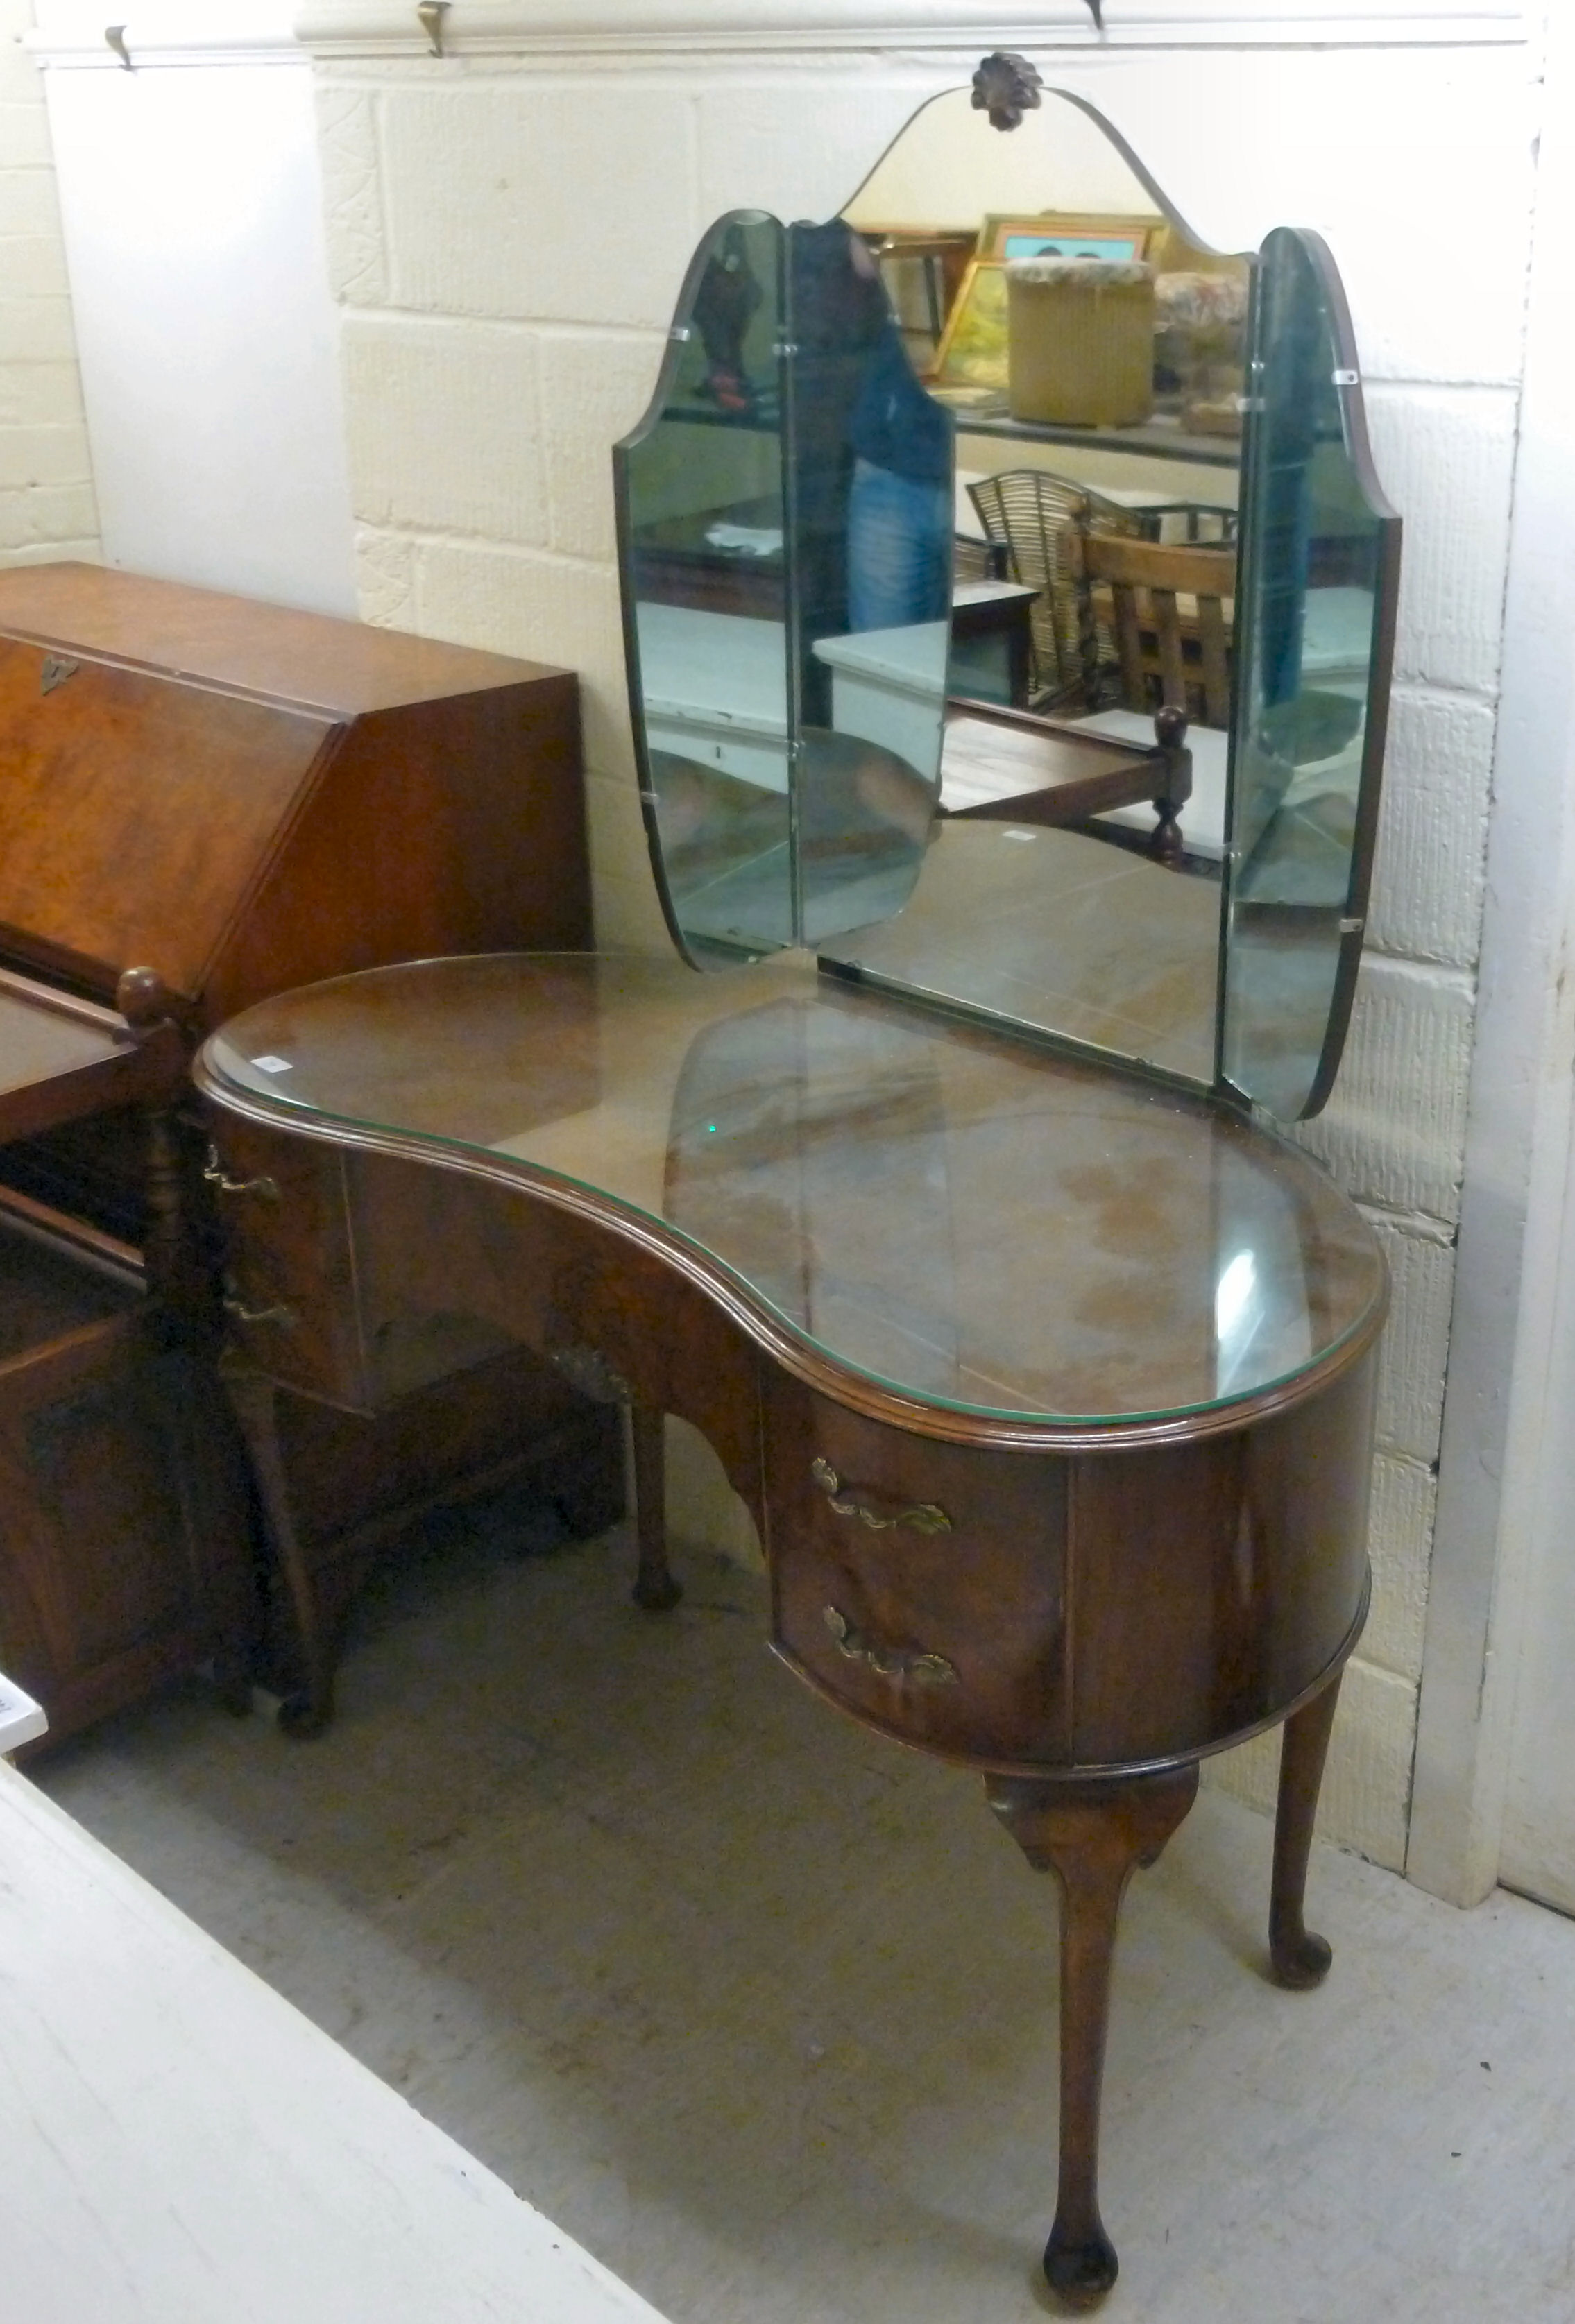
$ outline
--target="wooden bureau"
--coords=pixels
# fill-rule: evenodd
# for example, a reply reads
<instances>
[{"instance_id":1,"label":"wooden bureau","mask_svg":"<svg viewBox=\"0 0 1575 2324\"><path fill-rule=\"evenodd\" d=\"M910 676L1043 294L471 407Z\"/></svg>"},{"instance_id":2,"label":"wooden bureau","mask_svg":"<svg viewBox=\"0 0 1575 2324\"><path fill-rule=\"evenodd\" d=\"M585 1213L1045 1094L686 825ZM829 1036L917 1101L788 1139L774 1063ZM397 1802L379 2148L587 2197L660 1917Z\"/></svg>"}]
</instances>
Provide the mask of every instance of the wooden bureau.
<instances>
[{"instance_id":1,"label":"wooden bureau","mask_svg":"<svg viewBox=\"0 0 1575 2324\"><path fill-rule=\"evenodd\" d=\"M223 1287L225 1194L188 1102L185 1064L198 1037L237 1009L310 976L423 955L590 940L576 680L562 670L95 567L65 563L0 571L0 1417L8 1458L0 1468L0 1661L46 1705L56 1738L199 1658L217 1657L239 1701L253 1618L251 1488L216 1380ZM338 1612L374 1544L414 1506L463 1485L531 1469L586 1526L609 1521L621 1504L617 1426L539 1360L493 1345L403 1378L373 1418L343 1373L324 1381L303 1364L280 1433L300 1534ZM98 1350L88 1381L81 1333Z\"/></svg>"}]
</instances>

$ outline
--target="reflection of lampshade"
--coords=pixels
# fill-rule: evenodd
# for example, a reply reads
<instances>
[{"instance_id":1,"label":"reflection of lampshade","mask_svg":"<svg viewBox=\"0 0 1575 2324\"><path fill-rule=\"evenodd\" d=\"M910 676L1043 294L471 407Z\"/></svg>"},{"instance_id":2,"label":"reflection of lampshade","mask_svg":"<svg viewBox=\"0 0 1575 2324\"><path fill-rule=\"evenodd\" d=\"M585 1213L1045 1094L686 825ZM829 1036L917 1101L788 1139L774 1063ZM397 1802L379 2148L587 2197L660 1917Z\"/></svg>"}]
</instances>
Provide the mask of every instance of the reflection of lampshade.
<instances>
[{"instance_id":1,"label":"reflection of lampshade","mask_svg":"<svg viewBox=\"0 0 1575 2324\"><path fill-rule=\"evenodd\" d=\"M1011 416L1023 420L1096 426L1130 426L1145 421L1152 415L1155 311L1154 275L1151 268L1135 262L1041 256L1009 262L1006 267L1009 311L1009 401Z\"/></svg>"}]
</instances>

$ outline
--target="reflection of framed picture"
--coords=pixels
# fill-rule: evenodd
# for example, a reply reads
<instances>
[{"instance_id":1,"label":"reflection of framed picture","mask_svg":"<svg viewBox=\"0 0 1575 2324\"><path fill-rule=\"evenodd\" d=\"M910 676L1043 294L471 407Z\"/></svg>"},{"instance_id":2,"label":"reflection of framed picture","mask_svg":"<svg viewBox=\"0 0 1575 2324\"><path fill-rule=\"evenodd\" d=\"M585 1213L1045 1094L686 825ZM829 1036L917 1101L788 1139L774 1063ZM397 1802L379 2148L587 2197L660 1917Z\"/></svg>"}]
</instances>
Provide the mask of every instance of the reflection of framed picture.
<instances>
[{"instance_id":1,"label":"reflection of framed picture","mask_svg":"<svg viewBox=\"0 0 1575 2324\"><path fill-rule=\"evenodd\" d=\"M1008 316L1005 271L1001 263L977 258L971 262L952 310L937 353L933 378L936 387L995 389L1004 393L1008 383Z\"/></svg>"},{"instance_id":2,"label":"reflection of framed picture","mask_svg":"<svg viewBox=\"0 0 1575 2324\"><path fill-rule=\"evenodd\" d=\"M992 214L985 217L977 245L980 259L999 262L1040 254L1125 262L1144 260L1159 224L1158 219L1079 214L1045 213L1028 217Z\"/></svg>"}]
</instances>

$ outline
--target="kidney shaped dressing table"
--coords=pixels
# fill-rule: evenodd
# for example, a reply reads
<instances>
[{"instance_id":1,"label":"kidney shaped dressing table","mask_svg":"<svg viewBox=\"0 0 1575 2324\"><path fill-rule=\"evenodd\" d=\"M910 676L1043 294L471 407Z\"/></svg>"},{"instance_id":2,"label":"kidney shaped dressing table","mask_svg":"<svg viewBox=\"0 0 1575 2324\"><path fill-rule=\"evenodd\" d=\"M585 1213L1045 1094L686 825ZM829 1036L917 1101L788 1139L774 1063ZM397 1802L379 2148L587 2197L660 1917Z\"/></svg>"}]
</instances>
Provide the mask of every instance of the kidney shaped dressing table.
<instances>
[{"instance_id":1,"label":"kidney shaped dressing table","mask_svg":"<svg viewBox=\"0 0 1575 2324\"><path fill-rule=\"evenodd\" d=\"M1016 767L997 805L947 816L941 756L946 688L947 419L909 370L857 218L886 214L879 169L846 217L809 227L738 212L707 235L690 270L649 414L615 459L631 696L652 866L680 960L511 954L379 969L262 1003L210 1039L198 1063L234 1223L235 1314L247 1374L367 1411L490 1333L542 1352L632 1416L643 1604L672 1603L659 1521L660 1416L681 1415L715 1446L767 1548L775 1650L825 1699L887 1735L983 1775L991 1807L1063 1890L1061 2185L1045 2268L1061 2292L1097 2298L1117 2273L1096 2200L1097 2124L1112 1945L1122 1888L1186 1815L1202 1756L1285 1722L1269 1935L1281 1982L1315 1984L1331 1957L1302 1916L1311 1827L1340 1677L1367 1608L1366 1512L1384 1261L1360 1213L1263 1120L1316 1112L1337 1069L1366 919L1397 579L1398 525L1373 483L1349 323L1331 263L1314 237L1278 228L1254 257L1205 252L1119 140L1087 201L1156 252L1166 314L1247 312L1247 330L1156 335L1152 423L1184 466L1190 395L1239 427L1239 548L1220 548L1209 605L1159 580L1085 605L1087 717L1044 726L1048 792L1066 754L1110 752L1094 705L1119 679L1156 714L1153 778L1184 843L1162 862L1038 813ZM1007 126L1040 101L1031 67L999 56L911 123L919 180L972 153L980 106ZM1229 718L1224 851L1186 851L1196 649L1209 664L1203 715ZM311 1647L304 1726L326 1717L330 1671L286 1514L275 1495L275 1535ZM1101 516L1075 479L1064 487L1065 569L1088 575ZM1105 127L1066 100L1045 132L1086 156ZM901 693L837 682L876 638ZM1337 667L1308 645L1337 602L1350 639ZM705 570L672 603L673 529ZM761 679L742 718L729 685L745 643ZM983 267L993 218L1021 198L981 184ZM251 1430L265 1499L273 1459L261 1405ZM873 467L886 519L871 533L861 497Z\"/></svg>"},{"instance_id":2,"label":"kidney shaped dressing table","mask_svg":"<svg viewBox=\"0 0 1575 2324\"><path fill-rule=\"evenodd\" d=\"M1155 1857L1193 1799L1200 1756L1286 1719L1271 1925L1276 1974L1291 1985L1317 1981L1329 1954L1301 1917L1312 1813L1340 1669L1364 1617L1372 1348L1386 1306L1383 1259L1359 1213L1294 1148L1202 1102L861 991L796 959L700 978L680 964L566 954L448 961L372 972L261 1004L208 1041L198 1065L227 1175L258 1190L234 1202L250 1354L333 1399L362 1395L364 1352L481 1318L652 1411L683 1415L715 1444L768 1548L775 1649L829 1701L892 1736L985 1775L990 1803L1035 1863L1055 1868L1064 1887L1062 2187L1047 2266L1063 2289L1101 2290L1115 2273L1094 2191L1098 2104L1115 1912L1130 1870Z\"/></svg>"}]
</instances>

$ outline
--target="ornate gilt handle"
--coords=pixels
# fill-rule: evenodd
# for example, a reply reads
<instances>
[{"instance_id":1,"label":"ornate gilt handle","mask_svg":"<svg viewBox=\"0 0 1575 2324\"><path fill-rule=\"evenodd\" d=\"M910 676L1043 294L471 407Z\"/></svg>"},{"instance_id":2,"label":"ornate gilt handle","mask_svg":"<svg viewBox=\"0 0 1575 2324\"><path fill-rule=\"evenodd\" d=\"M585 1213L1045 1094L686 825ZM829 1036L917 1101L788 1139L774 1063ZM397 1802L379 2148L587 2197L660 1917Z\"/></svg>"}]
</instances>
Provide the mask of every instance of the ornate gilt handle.
<instances>
[{"instance_id":1,"label":"ornate gilt handle","mask_svg":"<svg viewBox=\"0 0 1575 2324\"><path fill-rule=\"evenodd\" d=\"M866 1639L836 1607L827 1604L823 1610L824 1618L841 1655L846 1659L866 1665L876 1675L926 1686L957 1683L956 1669L947 1659L936 1654L885 1647Z\"/></svg>"},{"instance_id":2,"label":"ornate gilt handle","mask_svg":"<svg viewBox=\"0 0 1575 2324\"><path fill-rule=\"evenodd\" d=\"M293 1329L299 1321L297 1312L288 1305L281 1304L260 1307L250 1306L241 1296L226 1294L222 1302L225 1313L237 1322L245 1325L271 1323L285 1329Z\"/></svg>"},{"instance_id":3,"label":"ornate gilt handle","mask_svg":"<svg viewBox=\"0 0 1575 2324\"><path fill-rule=\"evenodd\" d=\"M844 1492L843 1481L824 1457L815 1457L811 1465L811 1475L826 1497L833 1511L840 1517L854 1519L870 1530L887 1530L907 1526L926 1534L951 1531L952 1521L944 1510L935 1504L917 1504L882 1514L852 1493Z\"/></svg>"},{"instance_id":4,"label":"ornate gilt handle","mask_svg":"<svg viewBox=\"0 0 1575 2324\"><path fill-rule=\"evenodd\" d=\"M253 1194L276 1204L280 1199L280 1192L276 1180L266 1175L239 1180L230 1177L226 1171L216 1148L210 1143L207 1151L207 1159L202 1173L204 1180L214 1186L220 1194L232 1195Z\"/></svg>"}]
</instances>

